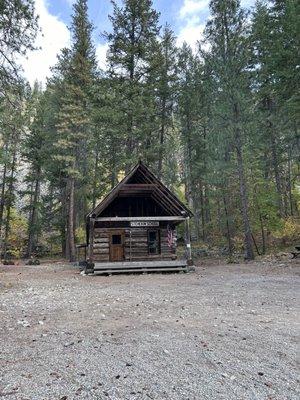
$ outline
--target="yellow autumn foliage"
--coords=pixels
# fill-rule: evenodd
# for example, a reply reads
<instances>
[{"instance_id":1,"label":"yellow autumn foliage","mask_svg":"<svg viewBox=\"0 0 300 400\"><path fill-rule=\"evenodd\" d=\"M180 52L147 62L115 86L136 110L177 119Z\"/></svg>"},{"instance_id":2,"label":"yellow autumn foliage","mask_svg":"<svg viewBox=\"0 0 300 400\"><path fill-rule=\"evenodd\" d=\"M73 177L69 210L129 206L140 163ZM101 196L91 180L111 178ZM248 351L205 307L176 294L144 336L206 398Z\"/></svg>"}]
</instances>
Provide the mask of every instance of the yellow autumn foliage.
<instances>
[{"instance_id":1,"label":"yellow autumn foliage","mask_svg":"<svg viewBox=\"0 0 300 400\"><path fill-rule=\"evenodd\" d=\"M26 218L20 214L14 207L11 211L10 230L8 238L9 248L9 253L15 258L20 258L25 250L27 235L28 237L28 224Z\"/></svg>"},{"instance_id":2,"label":"yellow autumn foliage","mask_svg":"<svg viewBox=\"0 0 300 400\"><path fill-rule=\"evenodd\" d=\"M77 244L81 244L86 242L86 233L85 228L81 227L78 227L76 230L75 235Z\"/></svg>"},{"instance_id":3,"label":"yellow autumn foliage","mask_svg":"<svg viewBox=\"0 0 300 400\"><path fill-rule=\"evenodd\" d=\"M300 222L299 218L290 217L282 221L282 228L274 232L274 237L278 238L279 239L294 240L298 237L300 241Z\"/></svg>"}]
</instances>

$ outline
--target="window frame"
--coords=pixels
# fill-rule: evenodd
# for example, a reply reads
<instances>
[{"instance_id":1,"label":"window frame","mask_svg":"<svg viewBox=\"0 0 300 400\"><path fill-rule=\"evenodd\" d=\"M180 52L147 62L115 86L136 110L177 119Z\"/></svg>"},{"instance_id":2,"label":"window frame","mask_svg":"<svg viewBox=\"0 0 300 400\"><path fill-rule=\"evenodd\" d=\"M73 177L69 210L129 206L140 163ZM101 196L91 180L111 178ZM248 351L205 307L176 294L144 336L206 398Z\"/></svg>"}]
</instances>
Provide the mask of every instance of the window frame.
<instances>
[{"instance_id":1,"label":"window frame","mask_svg":"<svg viewBox=\"0 0 300 400\"><path fill-rule=\"evenodd\" d=\"M157 255L161 254L161 242L160 233L160 229L148 229L147 232L147 242L148 254L151 255ZM151 252L150 249L150 234L155 231L157 244L156 248L156 252Z\"/></svg>"},{"instance_id":2,"label":"window frame","mask_svg":"<svg viewBox=\"0 0 300 400\"><path fill-rule=\"evenodd\" d=\"M112 233L111 236L111 243L113 246L117 245L121 246L119 245L122 245L122 235L119 233ZM114 243L114 237L119 237L120 241L119 241L116 243Z\"/></svg>"}]
</instances>

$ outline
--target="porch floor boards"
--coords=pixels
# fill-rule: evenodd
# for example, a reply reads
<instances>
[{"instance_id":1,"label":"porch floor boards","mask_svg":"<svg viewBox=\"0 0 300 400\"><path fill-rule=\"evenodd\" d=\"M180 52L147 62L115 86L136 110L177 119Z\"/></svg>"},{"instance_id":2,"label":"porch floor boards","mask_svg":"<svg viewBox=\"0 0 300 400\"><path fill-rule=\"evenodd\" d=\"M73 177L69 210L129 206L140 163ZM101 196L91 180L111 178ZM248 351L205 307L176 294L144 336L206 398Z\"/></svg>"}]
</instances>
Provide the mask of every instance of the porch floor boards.
<instances>
[{"instance_id":1,"label":"porch floor boards","mask_svg":"<svg viewBox=\"0 0 300 400\"><path fill-rule=\"evenodd\" d=\"M143 272L164 272L181 271L188 272L187 260L183 260L173 260L139 261L134 261L130 262L126 261L122 262L111 262L95 263L94 268L94 274L105 274L120 273Z\"/></svg>"}]
</instances>

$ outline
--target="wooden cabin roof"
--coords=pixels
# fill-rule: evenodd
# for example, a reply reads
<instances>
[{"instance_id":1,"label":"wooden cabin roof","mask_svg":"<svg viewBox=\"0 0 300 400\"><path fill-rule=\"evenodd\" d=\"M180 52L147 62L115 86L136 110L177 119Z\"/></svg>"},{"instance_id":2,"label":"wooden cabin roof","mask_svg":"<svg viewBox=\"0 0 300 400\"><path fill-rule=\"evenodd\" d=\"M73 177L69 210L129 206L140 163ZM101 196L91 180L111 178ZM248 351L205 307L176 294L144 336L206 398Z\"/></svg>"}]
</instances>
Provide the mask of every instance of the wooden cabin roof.
<instances>
[{"instance_id":1,"label":"wooden cabin roof","mask_svg":"<svg viewBox=\"0 0 300 400\"><path fill-rule=\"evenodd\" d=\"M191 211L178 199L176 195L169 190L149 169L146 165L141 162L134 166L131 170L104 198L87 216L89 218L93 217L94 218L99 216L116 198L125 197L134 197L145 196L149 197L157 203L164 211L167 215L184 217L193 215Z\"/></svg>"}]
</instances>

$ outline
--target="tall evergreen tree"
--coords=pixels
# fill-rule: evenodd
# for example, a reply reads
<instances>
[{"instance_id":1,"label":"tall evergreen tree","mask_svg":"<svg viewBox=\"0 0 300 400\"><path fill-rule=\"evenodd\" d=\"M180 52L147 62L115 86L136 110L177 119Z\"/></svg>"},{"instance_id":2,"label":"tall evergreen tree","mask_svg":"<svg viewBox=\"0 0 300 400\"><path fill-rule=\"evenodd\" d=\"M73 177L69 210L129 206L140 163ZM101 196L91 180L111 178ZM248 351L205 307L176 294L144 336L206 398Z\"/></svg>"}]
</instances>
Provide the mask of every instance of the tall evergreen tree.
<instances>
[{"instance_id":1,"label":"tall evergreen tree","mask_svg":"<svg viewBox=\"0 0 300 400\"><path fill-rule=\"evenodd\" d=\"M91 40L92 26L88 18L87 0L79 0L73 6L74 12L72 18L71 30L72 34L72 46L67 58L64 63L65 68L62 72L63 79L61 83L63 90L57 124L58 139L56 143L56 152L53 158L61 163L65 176L66 187L65 191L67 212L66 237L66 255L73 262L76 256L75 241L76 217L82 220L87 212L88 174L89 169L87 156L92 136L91 130L92 86L94 82L96 71L95 50Z\"/></svg>"},{"instance_id":2,"label":"tall evergreen tree","mask_svg":"<svg viewBox=\"0 0 300 400\"><path fill-rule=\"evenodd\" d=\"M0 95L3 95L5 90L11 91L11 87L19 80L19 75L20 67L16 61L17 56L25 55L27 50L32 50L34 47L33 43L37 32L37 18L34 12L34 4L33 0L14 1L6 0L2 0L0 3Z\"/></svg>"},{"instance_id":3,"label":"tall evergreen tree","mask_svg":"<svg viewBox=\"0 0 300 400\"><path fill-rule=\"evenodd\" d=\"M0 115L0 120L3 145L3 164L1 188L0 219L0 230L1 248L4 258L9 257L9 239L11 227L11 220L13 208L15 206L17 197L17 172L20 161L20 148L23 141L25 121L26 121L25 110L25 88L19 87L17 95L14 86L11 94L7 92L3 104L3 109Z\"/></svg>"},{"instance_id":4,"label":"tall evergreen tree","mask_svg":"<svg viewBox=\"0 0 300 400\"><path fill-rule=\"evenodd\" d=\"M277 195L278 214L283 218L292 213L295 207L292 194L293 181L291 163L295 155L294 149L297 148L297 99L300 81L297 69L296 50L297 24L294 17L296 13L296 3L293 1L279 2L270 5L262 2L257 3L253 18L252 39L256 64L256 96L258 100L258 110L260 117L261 142L265 144L266 171L271 166L270 174L274 179Z\"/></svg>"},{"instance_id":5,"label":"tall evergreen tree","mask_svg":"<svg viewBox=\"0 0 300 400\"><path fill-rule=\"evenodd\" d=\"M199 113L199 109L197 100L198 94L196 91L196 79L197 61L191 49L185 42L179 52L178 66L179 76L179 85L178 96L179 114L181 133L181 138L183 143L184 155L184 172L185 194L186 199L190 207L194 209L193 186L193 150L195 142L196 130L196 125Z\"/></svg>"},{"instance_id":6,"label":"tall evergreen tree","mask_svg":"<svg viewBox=\"0 0 300 400\"><path fill-rule=\"evenodd\" d=\"M169 156L166 152L167 147L167 142L174 128L175 95L177 83L177 49L175 43L176 40L173 32L167 24L163 30L161 40L159 44L157 52L153 58L153 69L152 73L154 80L153 84L155 89L158 113L158 152L157 173L159 178L162 178L164 172L163 167L165 163L164 162Z\"/></svg>"},{"instance_id":7,"label":"tall evergreen tree","mask_svg":"<svg viewBox=\"0 0 300 400\"><path fill-rule=\"evenodd\" d=\"M265 146L271 150L270 155L267 159L272 167L276 186L278 208L280 216L284 216L283 184L280 158L282 152L280 148L280 119L278 119L278 98L276 95L276 89L277 81L274 77L274 28L270 12L266 4L258 3L254 16L253 33L253 45L258 67L257 73L258 97L260 107L262 135L261 139L265 144Z\"/></svg>"},{"instance_id":8,"label":"tall evergreen tree","mask_svg":"<svg viewBox=\"0 0 300 400\"><path fill-rule=\"evenodd\" d=\"M26 255L30 258L36 251L39 240L39 236L41 232L41 220L40 216L41 210L41 188L46 159L48 150L46 146L44 123L44 111L45 103L40 85L35 81L33 89L28 97L27 104L28 130L25 135L22 150L22 157L28 166L28 171L24 179L27 189L21 192L27 199L24 209L28 214L28 241Z\"/></svg>"},{"instance_id":9,"label":"tall evergreen tree","mask_svg":"<svg viewBox=\"0 0 300 400\"><path fill-rule=\"evenodd\" d=\"M253 259L254 255L252 243L252 236L249 215L249 205L245 164L245 145L247 138L247 113L250 107L249 69L251 60L251 56L249 36L249 28L247 20L247 14L244 10L240 8L240 2L236 0L227 1L223 0L212 0L210 3L211 19L207 24L205 31L205 37L206 41L210 46L210 50L204 54L206 63L210 66L215 82L215 94L219 101L219 109L225 122L223 127L228 133L235 150L237 172L240 188L240 197L244 231L245 258L249 259Z\"/></svg>"},{"instance_id":10,"label":"tall evergreen tree","mask_svg":"<svg viewBox=\"0 0 300 400\"><path fill-rule=\"evenodd\" d=\"M150 142L153 135L153 119L155 115L155 100L148 80L151 69L151 61L157 46L157 36L159 32L158 20L159 14L153 9L151 0L125 0L122 8L113 0L113 13L110 17L114 31L106 35L109 45L108 60L110 77L115 81L115 88L118 99L115 105L115 112L120 114L120 120L119 130L124 132L125 158L125 166L127 170L140 155L147 159L147 150L151 149Z\"/></svg>"}]
</instances>

